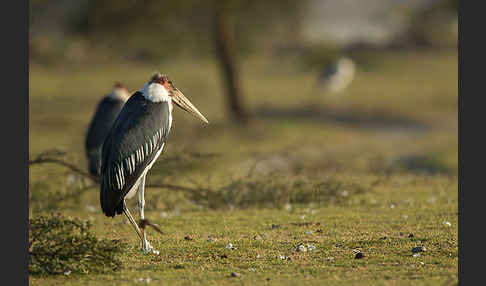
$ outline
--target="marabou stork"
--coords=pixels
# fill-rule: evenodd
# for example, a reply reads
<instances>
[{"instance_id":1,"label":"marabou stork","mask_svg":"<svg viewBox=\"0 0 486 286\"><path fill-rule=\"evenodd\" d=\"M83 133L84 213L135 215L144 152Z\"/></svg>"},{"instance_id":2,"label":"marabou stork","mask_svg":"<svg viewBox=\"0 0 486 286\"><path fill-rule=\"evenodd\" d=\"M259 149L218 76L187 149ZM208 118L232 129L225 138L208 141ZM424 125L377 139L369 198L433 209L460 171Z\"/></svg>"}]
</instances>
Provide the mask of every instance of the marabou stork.
<instances>
[{"instance_id":1,"label":"marabou stork","mask_svg":"<svg viewBox=\"0 0 486 286\"><path fill-rule=\"evenodd\" d=\"M150 245L143 230L145 220L144 215L144 197L145 179L147 173L161 153L166 142L171 128L173 105L174 104L208 124L207 120L173 83L166 75L155 73L149 82L144 85L142 89L134 93L125 104L112 127L103 145L102 154L100 193L100 202L103 213L109 217L124 213L134 228L142 242L142 251L146 253L151 252L158 254L159 252ZM127 208L125 200L133 197L138 191L138 206L140 217L140 228L137 224Z\"/></svg>"},{"instance_id":2,"label":"marabou stork","mask_svg":"<svg viewBox=\"0 0 486 286\"><path fill-rule=\"evenodd\" d=\"M318 87L326 92L333 93L339 93L345 90L349 85L353 81L355 72L355 66L354 62L350 59L346 57L342 57L337 60L329 65L325 66L321 71L318 77Z\"/></svg>"},{"instance_id":3,"label":"marabou stork","mask_svg":"<svg viewBox=\"0 0 486 286\"><path fill-rule=\"evenodd\" d=\"M94 115L91 121L86 135L85 146L86 154L89 164L89 171L92 175L97 177L100 175L101 159L101 151L103 143L110 130L112 125L116 119L123 106L130 96L128 89L122 83L117 83L110 94L103 97L98 104Z\"/></svg>"}]
</instances>

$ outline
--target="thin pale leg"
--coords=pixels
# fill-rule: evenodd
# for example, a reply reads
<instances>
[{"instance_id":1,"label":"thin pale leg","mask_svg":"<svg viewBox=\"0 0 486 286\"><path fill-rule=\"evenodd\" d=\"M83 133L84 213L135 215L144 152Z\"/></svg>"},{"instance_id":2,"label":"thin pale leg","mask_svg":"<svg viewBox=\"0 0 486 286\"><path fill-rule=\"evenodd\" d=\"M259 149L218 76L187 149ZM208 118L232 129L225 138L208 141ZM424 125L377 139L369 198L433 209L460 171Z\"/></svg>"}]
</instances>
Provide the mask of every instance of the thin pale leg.
<instances>
[{"instance_id":1,"label":"thin pale leg","mask_svg":"<svg viewBox=\"0 0 486 286\"><path fill-rule=\"evenodd\" d=\"M143 238L142 233L138 226L138 225L130 213L124 202L124 210L123 208L124 213L127 217L130 222L134 228L142 242L143 242Z\"/></svg>"},{"instance_id":2,"label":"thin pale leg","mask_svg":"<svg viewBox=\"0 0 486 286\"><path fill-rule=\"evenodd\" d=\"M144 214L145 198L144 200L145 179L146 176L144 175L140 183L138 193L138 203L140 219L142 220L145 219ZM156 254L159 254L159 251L153 248L148 241L146 237L146 231L143 231L142 234L143 235L142 242L142 251L145 252L150 252L150 251Z\"/></svg>"}]
</instances>

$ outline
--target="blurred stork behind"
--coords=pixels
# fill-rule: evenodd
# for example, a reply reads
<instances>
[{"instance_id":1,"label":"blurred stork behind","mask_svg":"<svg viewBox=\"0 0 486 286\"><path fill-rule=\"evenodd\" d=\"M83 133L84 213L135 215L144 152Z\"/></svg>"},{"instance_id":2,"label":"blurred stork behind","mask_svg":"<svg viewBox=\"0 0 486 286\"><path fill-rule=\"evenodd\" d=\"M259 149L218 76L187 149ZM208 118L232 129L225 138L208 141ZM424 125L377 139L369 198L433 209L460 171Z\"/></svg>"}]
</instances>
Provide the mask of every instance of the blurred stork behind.
<instances>
[{"instance_id":1,"label":"blurred stork behind","mask_svg":"<svg viewBox=\"0 0 486 286\"><path fill-rule=\"evenodd\" d=\"M89 126L86 137L85 146L86 154L89 164L89 173L97 177L100 175L101 161L101 152L103 143L119 113L123 106L130 96L128 89L122 83L116 83L111 93L102 98L98 104Z\"/></svg>"},{"instance_id":2,"label":"blurred stork behind","mask_svg":"<svg viewBox=\"0 0 486 286\"><path fill-rule=\"evenodd\" d=\"M330 93L335 94L343 92L351 83L353 81L355 74L355 64L350 58L342 57L330 64L324 66L320 71L317 81L317 87L326 93Z\"/></svg>"}]
</instances>

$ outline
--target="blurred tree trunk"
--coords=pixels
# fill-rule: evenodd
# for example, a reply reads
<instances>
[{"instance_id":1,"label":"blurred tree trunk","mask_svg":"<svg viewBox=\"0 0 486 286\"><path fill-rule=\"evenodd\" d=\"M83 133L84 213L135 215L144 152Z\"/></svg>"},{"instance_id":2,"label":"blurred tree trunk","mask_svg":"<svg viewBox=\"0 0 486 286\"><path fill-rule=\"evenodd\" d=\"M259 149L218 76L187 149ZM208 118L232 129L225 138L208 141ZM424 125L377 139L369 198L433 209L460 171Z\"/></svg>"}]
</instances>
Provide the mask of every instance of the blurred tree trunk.
<instances>
[{"instance_id":1,"label":"blurred tree trunk","mask_svg":"<svg viewBox=\"0 0 486 286\"><path fill-rule=\"evenodd\" d=\"M242 101L243 94L239 79L237 60L235 56L235 45L233 36L231 23L229 23L228 12L224 7L224 5L216 5L213 22L213 31L217 54L220 64L221 73L227 89L227 98L230 112L236 122L244 124L248 122L248 116L243 104Z\"/></svg>"}]
</instances>

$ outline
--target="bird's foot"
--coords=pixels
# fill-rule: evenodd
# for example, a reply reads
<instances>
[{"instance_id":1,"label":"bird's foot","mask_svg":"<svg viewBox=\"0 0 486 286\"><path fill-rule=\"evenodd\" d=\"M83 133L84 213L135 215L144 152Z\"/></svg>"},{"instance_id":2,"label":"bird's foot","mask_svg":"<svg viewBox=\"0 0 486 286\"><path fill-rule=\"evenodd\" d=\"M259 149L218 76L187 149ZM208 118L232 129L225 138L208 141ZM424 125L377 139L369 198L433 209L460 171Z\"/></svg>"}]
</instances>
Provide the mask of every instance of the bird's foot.
<instances>
[{"instance_id":1,"label":"bird's foot","mask_svg":"<svg viewBox=\"0 0 486 286\"><path fill-rule=\"evenodd\" d=\"M141 251L146 254L152 253L159 256L160 252L152 247L148 241L142 246L142 247Z\"/></svg>"},{"instance_id":2,"label":"bird's foot","mask_svg":"<svg viewBox=\"0 0 486 286\"><path fill-rule=\"evenodd\" d=\"M160 233L163 234L158 225L151 222L147 219L141 219L139 223L139 226L142 232L143 237L142 242L142 252L147 253L153 253L157 255L159 255L160 252L152 247L146 238L145 231L145 227L148 225L155 229L156 230Z\"/></svg>"},{"instance_id":3,"label":"bird's foot","mask_svg":"<svg viewBox=\"0 0 486 286\"><path fill-rule=\"evenodd\" d=\"M153 248L149 248L151 249L142 250L145 254L154 253L152 254L159 255L160 253L160 251Z\"/></svg>"}]
</instances>

